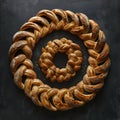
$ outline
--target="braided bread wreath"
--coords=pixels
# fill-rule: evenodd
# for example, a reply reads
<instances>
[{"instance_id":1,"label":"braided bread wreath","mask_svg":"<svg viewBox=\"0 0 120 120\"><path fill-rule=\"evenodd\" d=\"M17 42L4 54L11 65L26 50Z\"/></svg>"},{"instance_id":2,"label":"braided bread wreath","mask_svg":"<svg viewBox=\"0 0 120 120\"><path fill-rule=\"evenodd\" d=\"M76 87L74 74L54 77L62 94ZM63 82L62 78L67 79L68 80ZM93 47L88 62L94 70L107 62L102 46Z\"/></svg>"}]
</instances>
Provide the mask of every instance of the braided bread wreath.
<instances>
[{"instance_id":1,"label":"braided bread wreath","mask_svg":"<svg viewBox=\"0 0 120 120\"><path fill-rule=\"evenodd\" d=\"M70 40L65 39L67 38L63 38L59 40L57 39L53 40L53 42L50 41L45 48L42 49L42 55L41 55L39 60L39 64L41 67L42 71L46 74L46 78L51 78L49 79L53 82L55 81L60 82L67 81L72 77L76 75L76 70L77 72L80 68L80 66L82 62L82 52L80 50L80 46L75 43L74 43ZM60 69L56 67L53 63L53 59L55 55L58 51L63 53L65 52L68 56L68 61L66 65L66 68L62 68Z\"/></svg>"},{"instance_id":2,"label":"braided bread wreath","mask_svg":"<svg viewBox=\"0 0 120 120\"><path fill-rule=\"evenodd\" d=\"M10 48L9 51L9 55L11 63L10 64L11 69L14 76L14 80L17 86L25 91L26 94L31 98L33 102L39 106L43 106L48 109L51 110L55 111L60 110L67 110L76 107L84 105L87 102L91 100L95 97L97 91L102 88L103 84L104 84L104 80L108 73L108 71L110 64L109 51L109 47L107 43L105 41L105 37L104 33L100 29L98 25L95 21L88 19L88 18L85 14L79 13L73 13L72 11L66 10L66 11L59 9L55 9L51 10L43 10L39 11L37 15L34 17L30 18L28 22L23 25L20 29L20 31L16 33L13 37L13 43ZM32 51L38 41L45 36L55 30L61 30L68 31L71 33L76 35L81 39L82 39L84 44L88 50L89 55L88 60L89 64L87 68L86 73L83 77L83 80L82 80L75 86L70 87L69 89L65 88L61 89L56 88L52 88L48 85L44 84L40 79L38 79L36 74L34 70L33 69L33 64L31 60L32 55ZM26 77L25 81L23 81L23 77ZM69 18L73 21L69 21L68 19Z\"/></svg>"}]
</instances>

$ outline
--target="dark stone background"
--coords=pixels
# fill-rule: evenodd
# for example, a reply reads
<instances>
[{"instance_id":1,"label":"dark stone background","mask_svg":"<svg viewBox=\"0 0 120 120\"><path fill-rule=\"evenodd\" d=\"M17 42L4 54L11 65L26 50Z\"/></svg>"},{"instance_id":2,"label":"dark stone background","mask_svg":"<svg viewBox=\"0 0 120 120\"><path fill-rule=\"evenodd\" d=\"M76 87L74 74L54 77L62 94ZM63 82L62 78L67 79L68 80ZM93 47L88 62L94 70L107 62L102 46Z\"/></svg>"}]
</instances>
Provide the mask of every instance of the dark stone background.
<instances>
[{"instance_id":1,"label":"dark stone background","mask_svg":"<svg viewBox=\"0 0 120 120\"><path fill-rule=\"evenodd\" d=\"M102 120L120 120L120 76L119 72L120 64L120 42L119 38L120 32L120 28L119 24L120 18L120 4L119 0L53 0L55 1L49 0L0 0L0 120L39 120L37 119L44 120ZM13 77L10 71L9 66L8 50L12 42L12 37L14 33L18 31L20 26L27 21L30 17L35 16L38 11L42 9L52 9L55 8L59 8L73 10L71 11L85 13L88 17L94 19L100 25L102 30L106 33L107 41L110 46L110 51L111 49L110 55L112 63L109 75L105 81L105 85L103 89L99 92L95 99L84 106L80 108L76 108L68 111L60 112L55 112L49 111L43 108L40 108L33 104L29 98L25 95L23 91L16 86L13 81ZM39 73L39 77L52 86L60 87L68 87L76 84L80 78L81 78L85 71L86 67L85 62L83 62L82 69L73 79L66 83L59 85L57 83L53 84L45 80L44 75L39 71L39 67L36 65L38 57L39 57L42 46L45 46L48 41L57 38L66 37L71 38L74 42L79 43L82 48L83 54L85 53L84 57L84 61L87 61L87 52L83 51L86 50L82 44L77 37L65 32L55 32L42 39L36 47L33 58L35 69ZM66 59L67 60L65 56L62 56L64 58L61 60L58 59L62 57L58 55L55 60L57 61L56 64L60 65L60 63L65 63Z\"/></svg>"}]
</instances>

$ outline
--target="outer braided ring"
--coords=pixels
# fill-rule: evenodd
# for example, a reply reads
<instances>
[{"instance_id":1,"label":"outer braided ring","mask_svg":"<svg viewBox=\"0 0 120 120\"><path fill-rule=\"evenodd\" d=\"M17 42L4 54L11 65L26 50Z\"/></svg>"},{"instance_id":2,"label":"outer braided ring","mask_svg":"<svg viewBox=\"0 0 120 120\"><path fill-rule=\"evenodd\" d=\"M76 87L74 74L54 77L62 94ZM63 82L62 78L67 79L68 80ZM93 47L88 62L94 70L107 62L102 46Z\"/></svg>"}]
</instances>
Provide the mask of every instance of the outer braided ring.
<instances>
[{"instance_id":1,"label":"outer braided ring","mask_svg":"<svg viewBox=\"0 0 120 120\"><path fill-rule=\"evenodd\" d=\"M80 66L82 62L82 52L80 50L80 46L75 43L74 43L70 40L65 39L67 38L63 38L59 40L57 39L53 40L53 43L52 41L48 42L47 46L44 48L42 48L42 55L40 56L39 63L40 67L41 65L42 71L46 74L46 78L51 78L49 79L53 82L56 81L61 82L69 80L71 77L75 76L77 70L78 71L80 68ZM55 66L54 62L53 64L53 59L55 55L58 52L63 52L61 53L65 52L68 56L68 61L65 68L61 68L61 69Z\"/></svg>"},{"instance_id":2,"label":"outer braided ring","mask_svg":"<svg viewBox=\"0 0 120 120\"><path fill-rule=\"evenodd\" d=\"M37 16L30 18L28 22L23 25L20 29L20 31L15 34L13 38L13 43L10 48L9 51L9 56L11 61L10 66L14 76L14 80L17 85L22 89L24 89L25 93L32 99L34 103L40 106L43 106L48 109L56 111L57 110L63 110L72 109L70 108L81 106L95 97L97 91L102 88L103 84L104 84L104 80L108 73L108 69L110 65L109 52L109 47L107 43L105 41L105 37L104 33L100 30L98 24L92 20L89 20L86 15L85 15L81 13L74 13L68 10L66 11L58 9L55 9L51 11L49 10L43 10L39 12L38 12ZM30 60L32 55L32 51L38 41L49 33L50 33L55 30L60 30L60 29L64 30L76 35L83 40L84 44L88 50L89 56L88 60L89 64L87 68L86 73L83 78L83 80L79 82L76 86L73 86L68 89L64 88L62 89L52 88L49 86L43 83L41 80L37 79L36 73L34 72L33 68L33 64L31 60ZM23 80L23 76L25 76L26 77L25 82ZM68 19L69 17L71 20L70 22ZM20 51L22 52L17 52Z\"/></svg>"}]
</instances>

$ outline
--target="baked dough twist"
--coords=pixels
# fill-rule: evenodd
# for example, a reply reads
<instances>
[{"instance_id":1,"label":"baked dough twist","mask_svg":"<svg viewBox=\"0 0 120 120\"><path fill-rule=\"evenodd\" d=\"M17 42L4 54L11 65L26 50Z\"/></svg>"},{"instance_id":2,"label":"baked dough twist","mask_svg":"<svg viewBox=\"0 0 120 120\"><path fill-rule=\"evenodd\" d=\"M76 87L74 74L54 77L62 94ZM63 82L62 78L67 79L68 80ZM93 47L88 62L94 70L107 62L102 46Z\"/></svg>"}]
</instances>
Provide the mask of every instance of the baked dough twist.
<instances>
[{"instance_id":1,"label":"baked dough twist","mask_svg":"<svg viewBox=\"0 0 120 120\"><path fill-rule=\"evenodd\" d=\"M39 11L37 15L34 17L30 18L28 22L23 25L20 29L20 31L16 33L13 37L13 43L10 48L9 51L9 55L11 63L10 64L11 69L14 76L14 80L17 86L24 90L27 95L31 98L33 102L39 106L43 106L48 109L56 111L57 110L67 110L76 107L84 105L87 102L91 100L95 97L97 91L101 89L104 83L104 80L108 73L108 71L110 64L109 51L109 47L105 40L105 36L103 32L104 31L101 31L98 25L95 21L88 19L88 18L85 14L79 13L73 13L72 11L66 10L66 11L59 9L53 9L52 11L48 10L43 10ZM30 60L32 55L32 51L38 41L45 36L55 30L61 30L68 31L71 33L76 35L83 40L84 45L85 45L88 50L89 55L88 60L89 64L87 68L86 73L83 77L83 79L75 86L73 86L68 89L64 88L62 89L52 88L48 85L44 84L40 79L38 79L36 74L34 70L33 69L33 64L31 60ZM23 81L23 76L25 79L25 81Z\"/></svg>"},{"instance_id":2,"label":"baked dough twist","mask_svg":"<svg viewBox=\"0 0 120 120\"><path fill-rule=\"evenodd\" d=\"M63 38L59 40L57 39L53 40L53 43L52 41L48 42L47 46L44 48L42 48L42 55L40 56L39 63L40 67L41 65L42 71L46 74L46 78L51 78L49 79L53 82L55 81L60 82L67 81L72 77L76 75L76 71L78 71L79 70L81 66L80 66L82 62L82 52L80 50L80 46L78 44L74 43L70 40L65 39L67 38ZM63 53L65 52L68 56L68 61L65 68L61 68L61 69L55 66L54 62L53 64L53 59L55 55L57 52L61 52Z\"/></svg>"}]
</instances>

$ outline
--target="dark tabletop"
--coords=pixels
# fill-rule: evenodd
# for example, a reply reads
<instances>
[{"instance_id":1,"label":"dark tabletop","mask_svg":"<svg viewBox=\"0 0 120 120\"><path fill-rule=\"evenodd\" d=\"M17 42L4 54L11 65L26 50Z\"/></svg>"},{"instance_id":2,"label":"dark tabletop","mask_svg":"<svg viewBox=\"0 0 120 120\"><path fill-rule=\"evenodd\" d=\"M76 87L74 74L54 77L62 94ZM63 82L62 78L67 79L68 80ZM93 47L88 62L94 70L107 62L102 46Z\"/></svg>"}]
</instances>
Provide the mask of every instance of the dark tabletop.
<instances>
[{"instance_id":1,"label":"dark tabletop","mask_svg":"<svg viewBox=\"0 0 120 120\"><path fill-rule=\"evenodd\" d=\"M120 120L120 75L119 71L120 65L120 37L119 39L120 31L120 4L119 0L53 0L0 0L0 120L54 120L112 120ZM76 108L68 111L59 112L55 112L49 111L43 108L38 107L32 103L32 101L26 96L22 90L21 90L14 84L13 77L10 70L9 65L8 51L10 46L12 42L12 37L14 33L18 31L21 25L27 21L30 17L35 16L38 11L44 9L52 9L54 8L60 8L65 10L67 9L71 10L75 12L80 12L85 13L88 17L93 19L100 25L102 30L105 32L108 44L110 45L110 57L112 62L109 74L105 80L105 84L102 90L97 94L96 98L84 106L80 108ZM77 73L77 76L72 79L68 82L62 83L60 85L57 83L51 83L46 81L45 77L39 69L39 66L37 65L37 61L41 52L41 48L46 45L48 41L57 38L66 37L72 40L77 43L79 43L82 48L82 52L87 56L86 50L82 42L75 36L63 31L54 32L41 40L36 47L34 51L33 60L34 65L39 77L45 82L53 87L57 87L60 88L65 87L69 87L76 84L82 77L85 72L86 67L86 63L83 63L81 71ZM64 65L67 59L66 55L59 55L54 59L55 63L59 66ZM84 57L86 62L87 61L87 57Z\"/></svg>"}]
</instances>

